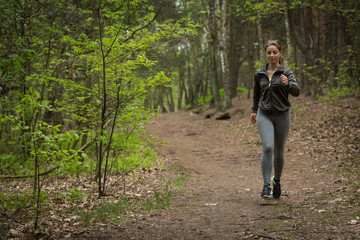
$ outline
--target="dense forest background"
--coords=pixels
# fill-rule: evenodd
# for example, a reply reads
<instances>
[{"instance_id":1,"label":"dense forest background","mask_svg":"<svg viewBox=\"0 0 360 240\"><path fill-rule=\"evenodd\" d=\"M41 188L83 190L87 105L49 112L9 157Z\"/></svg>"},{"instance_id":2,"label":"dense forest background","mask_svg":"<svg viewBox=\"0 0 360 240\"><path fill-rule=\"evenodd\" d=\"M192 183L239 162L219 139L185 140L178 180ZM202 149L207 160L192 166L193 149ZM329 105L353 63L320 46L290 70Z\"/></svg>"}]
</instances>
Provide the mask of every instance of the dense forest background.
<instances>
[{"instance_id":1,"label":"dense forest background","mask_svg":"<svg viewBox=\"0 0 360 240\"><path fill-rule=\"evenodd\" d=\"M2 179L33 179L33 190L38 208L41 201L41 187L45 177L55 173L68 175L86 173L96 181L99 197L105 195L109 189L108 180L115 172L124 175L136 168L153 166L157 159L152 147L155 143L143 128L158 112L164 112L200 108L207 102L219 112L231 107L231 99L236 96L238 91L247 91L250 98L254 72L266 61L263 46L268 39L277 39L281 41L287 65L294 70L303 94L319 99L325 96L358 96L360 84L360 2L356 0L307 0L299 1L277 0L137 0L133 1L121 0L9 0L0 2L0 98L0 174ZM2 199L8 197L4 191Z\"/></svg>"}]
</instances>

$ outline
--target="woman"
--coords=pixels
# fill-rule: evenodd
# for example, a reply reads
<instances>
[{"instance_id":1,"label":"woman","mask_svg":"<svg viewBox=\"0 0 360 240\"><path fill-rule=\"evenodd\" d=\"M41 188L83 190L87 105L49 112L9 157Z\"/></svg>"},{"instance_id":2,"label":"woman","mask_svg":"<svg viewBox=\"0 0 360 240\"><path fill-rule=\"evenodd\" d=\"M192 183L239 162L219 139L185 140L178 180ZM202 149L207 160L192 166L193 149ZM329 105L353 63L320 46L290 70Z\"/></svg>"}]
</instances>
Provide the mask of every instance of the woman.
<instances>
[{"instance_id":1,"label":"woman","mask_svg":"<svg viewBox=\"0 0 360 240\"><path fill-rule=\"evenodd\" d=\"M273 198L279 198L281 194L281 188L280 181L284 164L284 149L290 126L290 114L289 109L291 105L288 98L289 93L293 96L299 96L300 92L296 79L292 71L284 66L284 60L281 46L278 40L269 40L265 46L265 50L268 63L260 70L255 73L254 80L254 89L253 104L251 118L252 123L257 123L258 129L261 137L263 148L261 160L261 165L264 182L264 186L260 197L267 198L271 197L271 182L273 185ZM272 164L274 164L274 176L271 180Z\"/></svg>"}]
</instances>

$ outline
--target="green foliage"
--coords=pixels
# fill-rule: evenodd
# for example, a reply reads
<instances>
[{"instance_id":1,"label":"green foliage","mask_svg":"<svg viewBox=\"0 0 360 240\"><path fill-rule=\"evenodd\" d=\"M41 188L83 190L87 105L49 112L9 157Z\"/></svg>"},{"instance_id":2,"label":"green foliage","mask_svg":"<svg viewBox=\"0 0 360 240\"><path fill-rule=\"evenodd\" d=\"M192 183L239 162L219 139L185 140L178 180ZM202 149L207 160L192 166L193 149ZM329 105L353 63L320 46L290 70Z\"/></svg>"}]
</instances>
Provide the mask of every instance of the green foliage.
<instances>
[{"instance_id":1,"label":"green foliage","mask_svg":"<svg viewBox=\"0 0 360 240\"><path fill-rule=\"evenodd\" d=\"M237 92L246 92L249 90L246 88L238 87L236 88Z\"/></svg>"},{"instance_id":2,"label":"green foliage","mask_svg":"<svg viewBox=\"0 0 360 240\"><path fill-rule=\"evenodd\" d=\"M356 53L353 50L351 46L348 46L347 55L349 56L346 58L344 58L339 66L339 70L335 78L336 82L338 83L338 87L337 88L333 88L331 92L330 91L329 96L347 96L353 94L357 96L360 90L360 81L359 83L360 75L359 66L357 62L355 61L355 57Z\"/></svg>"},{"instance_id":3,"label":"green foliage","mask_svg":"<svg viewBox=\"0 0 360 240\"><path fill-rule=\"evenodd\" d=\"M122 131L115 131L112 147L112 152L110 160L115 168L112 169L126 172L131 171L137 167L143 167L145 168L152 167L156 158L156 154L150 144L147 148L146 145L151 143L151 136L146 137L145 132L144 125L140 126L136 125L141 121L135 121L132 129L127 129L124 125ZM86 173L91 173L91 163L92 159L87 156L93 151L90 147L88 151L75 154L73 150L67 150L70 145L79 138L75 131L68 131L63 134L49 135L45 136L46 141L37 141L43 143L39 147L43 151L37 151L33 150L30 154L35 155L35 151L37 156L43 163L40 171L47 171L50 163L55 164L60 166L60 172L71 175ZM17 170L18 174L26 175L31 174L33 170L33 166L30 161L19 161L19 156L12 154L1 154L2 172ZM43 132L37 131L37 137L41 138Z\"/></svg>"},{"instance_id":4,"label":"green foliage","mask_svg":"<svg viewBox=\"0 0 360 240\"><path fill-rule=\"evenodd\" d=\"M166 209L170 204L170 203L172 196L172 192L160 193L156 191L152 197L148 199L141 203L142 207L142 209L146 211L150 211L154 209Z\"/></svg>"},{"instance_id":5,"label":"green foliage","mask_svg":"<svg viewBox=\"0 0 360 240\"><path fill-rule=\"evenodd\" d=\"M104 223L109 222L122 222L126 221L126 216L129 212L137 210L141 210L150 211L158 209L164 209L168 207L173 196L170 191L160 192L155 191L152 195L147 198L131 199L125 197L121 197L113 202L105 202L98 206L92 209L89 213L79 212L78 214L87 225L91 225L100 222Z\"/></svg>"},{"instance_id":6,"label":"green foliage","mask_svg":"<svg viewBox=\"0 0 360 240\"><path fill-rule=\"evenodd\" d=\"M32 209L35 208L35 196L33 192L29 191L21 193L12 193L8 191L4 190L0 193L0 206L7 211L20 211L28 208ZM39 202L42 204L47 204L49 199L48 193L41 190L39 198Z\"/></svg>"},{"instance_id":7,"label":"green foliage","mask_svg":"<svg viewBox=\"0 0 360 240\"><path fill-rule=\"evenodd\" d=\"M84 192L76 188L72 189L66 194L66 196L70 201L72 203L76 201L78 201L82 199L85 195Z\"/></svg>"},{"instance_id":8,"label":"green foliage","mask_svg":"<svg viewBox=\"0 0 360 240\"><path fill-rule=\"evenodd\" d=\"M200 97L198 100L198 106L202 106L206 104L210 103L211 100L213 96L212 95L210 91L208 91L207 95L204 97ZM236 88L237 92L247 92L248 90L248 89L240 87ZM224 89L222 88L220 89L219 90L219 94L222 99L224 96Z\"/></svg>"},{"instance_id":9,"label":"green foliage","mask_svg":"<svg viewBox=\"0 0 360 240\"><path fill-rule=\"evenodd\" d=\"M255 64L255 69L261 69L263 66L261 62L262 61L257 60Z\"/></svg>"},{"instance_id":10,"label":"green foliage","mask_svg":"<svg viewBox=\"0 0 360 240\"><path fill-rule=\"evenodd\" d=\"M127 212L133 208L133 206L130 202L128 198L124 197L123 198L119 198L118 201L114 202L106 202L102 204L98 207L91 209L91 211L89 214L81 213L79 214L82 219L83 219L85 223L89 224L93 224L97 222L116 222L123 221L122 216L126 214Z\"/></svg>"},{"instance_id":11,"label":"green foliage","mask_svg":"<svg viewBox=\"0 0 360 240\"><path fill-rule=\"evenodd\" d=\"M287 205L283 208L285 208L285 210L290 212L294 210L294 206L290 204L288 205Z\"/></svg>"},{"instance_id":12,"label":"green foliage","mask_svg":"<svg viewBox=\"0 0 360 240\"><path fill-rule=\"evenodd\" d=\"M205 97L200 97L198 100L198 106L203 106L205 104L210 103L210 102L212 98L211 92L209 90L207 94Z\"/></svg>"},{"instance_id":13,"label":"green foliage","mask_svg":"<svg viewBox=\"0 0 360 240\"><path fill-rule=\"evenodd\" d=\"M5 209L9 211L21 210L26 208L30 206L33 200L33 195L32 193L12 194L6 191L2 191L0 194L0 205Z\"/></svg>"},{"instance_id":14,"label":"green foliage","mask_svg":"<svg viewBox=\"0 0 360 240\"><path fill-rule=\"evenodd\" d=\"M187 179L183 176L180 176L176 177L176 179L169 183L175 186L176 187L183 187L184 183Z\"/></svg>"},{"instance_id":15,"label":"green foliage","mask_svg":"<svg viewBox=\"0 0 360 240\"><path fill-rule=\"evenodd\" d=\"M331 90L328 94L328 97L333 98L343 97L351 95L354 91L354 89L346 86L342 86L344 87L332 88Z\"/></svg>"},{"instance_id":16,"label":"green foliage","mask_svg":"<svg viewBox=\"0 0 360 240\"><path fill-rule=\"evenodd\" d=\"M283 3L275 0L267 0L263 1L251 0L247 0L243 1L240 2L243 2L240 6L236 11L237 14L243 16L244 16L245 20L250 22L257 23L260 19L262 17L267 17L268 15L281 13L285 6Z\"/></svg>"},{"instance_id":17,"label":"green foliage","mask_svg":"<svg viewBox=\"0 0 360 240\"><path fill-rule=\"evenodd\" d=\"M0 112L1 140L0 138L1 173L31 174L34 170L34 161L39 161L40 172L47 170L56 164L60 167L59 171L69 174L88 172L92 161L88 156L96 156L96 146L101 142L109 146L109 152L106 148L103 155L112 161L121 160L127 171L137 166L151 166L155 153L145 146L151 146L151 139L144 130L145 122L154 116L154 112L141 107L144 99L153 91L162 86L169 86L171 80L166 73L155 68L157 61L151 54L161 54L167 51L168 41L194 35L197 25L188 19L175 20L171 18L157 22L158 6L151 6L150 1L118 1L108 0L95 7L93 2L49 1L41 5L36 1L23 2L19 5L12 0L0 5L2 19L7 20L7 28L1 27L3 35L0 42L0 52L2 56L0 63L0 95L3 101L0 102ZM91 139L95 139L94 144L84 151L77 151ZM24 12L35 10L29 20ZM11 29L23 29L25 36ZM107 129L99 129L106 121ZM102 12L97 12L99 6ZM23 19L19 22L20 15ZM106 104L107 108L101 108Z\"/></svg>"},{"instance_id":18,"label":"green foliage","mask_svg":"<svg viewBox=\"0 0 360 240\"><path fill-rule=\"evenodd\" d=\"M224 96L224 89L222 88L220 89L219 90L219 94L220 98L223 98Z\"/></svg>"}]
</instances>

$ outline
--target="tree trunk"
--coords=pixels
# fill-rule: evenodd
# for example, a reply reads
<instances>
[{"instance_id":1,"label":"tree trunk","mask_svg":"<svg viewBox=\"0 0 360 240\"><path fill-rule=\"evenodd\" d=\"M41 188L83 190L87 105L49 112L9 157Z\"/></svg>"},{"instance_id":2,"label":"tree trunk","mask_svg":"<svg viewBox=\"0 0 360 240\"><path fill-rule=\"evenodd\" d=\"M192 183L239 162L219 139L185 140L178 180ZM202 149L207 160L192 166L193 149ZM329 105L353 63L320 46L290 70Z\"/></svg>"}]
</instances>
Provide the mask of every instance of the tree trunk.
<instances>
[{"instance_id":1,"label":"tree trunk","mask_svg":"<svg viewBox=\"0 0 360 240\"><path fill-rule=\"evenodd\" d=\"M251 38L251 36L249 24L251 23L248 23L247 26L247 33L248 39L247 37L247 42L248 48L247 46L248 52L248 59L249 71L250 77L249 75L247 84L248 90L248 94L247 98L250 98L250 93L254 86L254 76L256 69L255 70L256 53L255 55L257 46L254 46L254 38Z\"/></svg>"},{"instance_id":2,"label":"tree trunk","mask_svg":"<svg viewBox=\"0 0 360 240\"><path fill-rule=\"evenodd\" d=\"M179 69L178 87L178 93L177 108L179 111L182 107L182 101L184 90L184 74L183 67L180 66Z\"/></svg>"},{"instance_id":3,"label":"tree trunk","mask_svg":"<svg viewBox=\"0 0 360 240\"><path fill-rule=\"evenodd\" d=\"M166 88L167 90L167 101L169 106L169 110L170 112L174 112L175 110L175 105L174 101L173 92L171 87Z\"/></svg>"},{"instance_id":4,"label":"tree trunk","mask_svg":"<svg viewBox=\"0 0 360 240\"><path fill-rule=\"evenodd\" d=\"M227 41L228 36L227 21L227 17L228 13L227 8L227 1L229 0L222 0L221 9L220 7L221 13L221 15L219 19L219 25L220 29L219 34L219 52L221 68L222 77L224 89L224 94L223 109L227 109L231 107L232 106L231 97L231 91L230 89L231 85L229 76L228 72L228 57L227 52L228 54Z\"/></svg>"},{"instance_id":5,"label":"tree trunk","mask_svg":"<svg viewBox=\"0 0 360 240\"><path fill-rule=\"evenodd\" d=\"M210 72L211 78L211 83L213 98L216 110L217 111L221 111L221 101L219 93L218 68L217 63L216 54L218 50L218 38L217 40L218 33L216 17L216 12L217 8L215 0L210 0L209 3L209 18L210 35L211 39L210 40L210 48L211 68Z\"/></svg>"},{"instance_id":6,"label":"tree trunk","mask_svg":"<svg viewBox=\"0 0 360 240\"><path fill-rule=\"evenodd\" d=\"M236 87L237 89L238 83L237 78L239 69L237 55L241 48L241 42L240 37L243 35L240 31L239 38L236 38L236 31L235 26L236 24L241 25L241 22L239 21L235 23L235 18L233 14L229 14L228 19L228 42L229 40L228 57L229 61L228 62L229 72L230 90L231 98L235 97L237 94ZM231 5L230 3L229 6L229 11L227 12L231 13L232 12Z\"/></svg>"},{"instance_id":7,"label":"tree trunk","mask_svg":"<svg viewBox=\"0 0 360 240\"><path fill-rule=\"evenodd\" d=\"M208 86L210 74L209 59L209 54L207 50L211 47L208 43L209 35L208 27L209 25L209 20L207 17L205 20L206 27L203 27L204 32L201 46L203 54L202 55L202 76L200 80L201 82L201 88L200 90L201 92L200 96L203 97L203 101L205 104L205 99L208 93Z\"/></svg>"},{"instance_id":8,"label":"tree trunk","mask_svg":"<svg viewBox=\"0 0 360 240\"><path fill-rule=\"evenodd\" d=\"M294 61L293 56L293 49L291 41L290 31L289 22L288 7L286 7L285 10L284 15L285 13L285 22L286 36L286 40L287 50L286 59L288 63L289 64L293 62Z\"/></svg>"},{"instance_id":9,"label":"tree trunk","mask_svg":"<svg viewBox=\"0 0 360 240\"><path fill-rule=\"evenodd\" d=\"M313 45L312 36L308 29L309 29L308 24L311 24L311 20L309 18L309 9L304 8L303 11L303 17L300 17L301 21L302 19L305 21L300 24L301 28L301 35L298 30L295 26L294 20L292 16L291 11L288 12L289 16L289 21L290 31L292 38L301 51L304 57L304 64L301 65L301 67L306 65L307 66L312 66L314 62L314 57L312 51ZM304 76L305 77L303 80L306 95L311 95L310 87L311 85L308 77ZM306 40L306 36L310 40L308 41ZM311 71L310 74L314 74Z\"/></svg>"},{"instance_id":10,"label":"tree trunk","mask_svg":"<svg viewBox=\"0 0 360 240\"><path fill-rule=\"evenodd\" d=\"M187 41L184 45L185 64L185 83L186 83L184 91L185 89L186 93L186 104L189 105L193 106L194 102L193 84L192 83L191 69L190 58L188 49L189 45L189 44Z\"/></svg>"},{"instance_id":11,"label":"tree trunk","mask_svg":"<svg viewBox=\"0 0 360 240\"><path fill-rule=\"evenodd\" d=\"M164 113L168 112L164 104L164 93L165 87L161 86L159 86L157 92L158 93L157 96L157 101L159 106L160 106L162 114L163 113Z\"/></svg>"},{"instance_id":12,"label":"tree trunk","mask_svg":"<svg viewBox=\"0 0 360 240\"><path fill-rule=\"evenodd\" d=\"M258 16L257 28L258 32L258 48L260 56L259 62L260 60L261 65L263 65L265 60L264 49L263 51L264 45L264 43L263 34L261 20L260 16Z\"/></svg>"},{"instance_id":13,"label":"tree trunk","mask_svg":"<svg viewBox=\"0 0 360 240\"><path fill-rule=\"evenodd\" d=\"M194 86L194 94L193 92L194 100L194 107L197 107L198 103L198 100L200 96L202 86L203 76L204 75L203 72L204 72L203 67L200 67L199 65L199 61L200 57L199 57L201 49L201 45L202 45L200 37L199 39L198 37L196 41L194 44L195 46L193 51L194 73L195 73L193 78Z\"/></svg>"}]
</instances>

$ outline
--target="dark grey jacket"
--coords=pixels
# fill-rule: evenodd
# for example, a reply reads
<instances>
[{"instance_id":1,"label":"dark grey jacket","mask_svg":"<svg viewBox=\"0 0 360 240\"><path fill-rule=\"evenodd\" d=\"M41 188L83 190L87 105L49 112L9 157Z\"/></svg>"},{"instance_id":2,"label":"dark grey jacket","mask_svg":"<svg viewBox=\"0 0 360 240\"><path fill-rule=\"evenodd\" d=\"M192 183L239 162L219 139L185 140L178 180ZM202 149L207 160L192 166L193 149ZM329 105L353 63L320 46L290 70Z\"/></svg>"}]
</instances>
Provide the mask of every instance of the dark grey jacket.
<instances>
[{"instance_id":1,"label":"dark grey jacket","mask_svg":"<svg viewBox=\"0 0 360 240\"><path fill-rule=\"evenodd\" d=\"M299 96L300 92L297 82L294 75L292 71L282 65L275 71L272 77L272 79L270 82L266 70L268 65L267 63L264 67L256 72L254 78L254 91L252 112L256 113L259 107L263 110L274 114L281 113L288 110L291 106L288 97L290 93L293 96ZM284 87L280 77L283 73L288 79L288 85Z\"/></svg>"}]
</instances>

